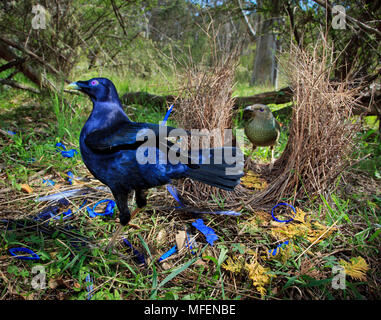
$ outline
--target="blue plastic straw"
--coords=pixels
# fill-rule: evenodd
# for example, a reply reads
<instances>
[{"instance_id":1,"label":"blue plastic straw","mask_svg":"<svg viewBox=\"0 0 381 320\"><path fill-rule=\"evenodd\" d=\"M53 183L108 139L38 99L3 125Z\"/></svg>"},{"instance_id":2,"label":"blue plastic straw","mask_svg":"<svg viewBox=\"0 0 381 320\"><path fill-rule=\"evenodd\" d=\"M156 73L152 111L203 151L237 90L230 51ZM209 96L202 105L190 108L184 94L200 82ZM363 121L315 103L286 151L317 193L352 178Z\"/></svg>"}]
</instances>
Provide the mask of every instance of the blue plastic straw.
<instances>
[{"instance_id":1,"label":"blue plastic straw","mask_svg":"<svg viewBox=\"0 0 381 320\"><path fill-rule=\"evenodd\" d=\"M40 258L39 256L30 249L22 247L18 247L9 249L10 254L13 256L18 259L23 260L39 260ZM31 255L29 256L20 256L15 253L18 252L23 252L29 254Z\"/></svg>"}]
</instances>

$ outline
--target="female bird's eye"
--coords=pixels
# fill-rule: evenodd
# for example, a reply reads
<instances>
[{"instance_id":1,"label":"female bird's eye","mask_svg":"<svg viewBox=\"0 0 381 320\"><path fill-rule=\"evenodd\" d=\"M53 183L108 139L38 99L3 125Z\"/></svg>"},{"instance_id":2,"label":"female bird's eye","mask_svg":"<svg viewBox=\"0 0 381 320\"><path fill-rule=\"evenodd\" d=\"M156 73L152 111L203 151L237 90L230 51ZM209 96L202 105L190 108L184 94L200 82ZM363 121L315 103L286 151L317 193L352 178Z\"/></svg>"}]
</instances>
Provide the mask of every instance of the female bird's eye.
<instances>
[{"instance_id":1,"label":"female bird's eye","mask_svg":"<svg viewBox=\"0 0 381 320\"><path fill-rule=\"evenodd\" d=\"M264 111L264 108L260 107L262 108L258 109L262 112Z\"/></svg>"},{"instance_id":2,"label":"female bird's eye","mask_svg":"<svg viewBox=\"0 0 381 320\"><path fill-rule=\"evenodd\" d=\"M99 82L96 80L92 80L91 83L92 86L98 85Z\"/></svg>"}]
</instances>

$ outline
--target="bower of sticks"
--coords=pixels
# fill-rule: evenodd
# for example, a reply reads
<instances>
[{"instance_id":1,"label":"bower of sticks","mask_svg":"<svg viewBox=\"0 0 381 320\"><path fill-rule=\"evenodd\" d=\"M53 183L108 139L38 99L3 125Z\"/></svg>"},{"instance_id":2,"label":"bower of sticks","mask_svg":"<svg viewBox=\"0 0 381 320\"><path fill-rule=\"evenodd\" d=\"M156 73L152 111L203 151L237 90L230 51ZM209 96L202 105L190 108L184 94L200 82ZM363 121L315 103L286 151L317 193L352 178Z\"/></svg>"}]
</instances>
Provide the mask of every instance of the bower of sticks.
<instances>
[{"instance_id":1,"label":"bower of sticks","mask_svg":"<svg viewBox=\"0 0 381 320\"><path fill-rule=\"evenodd\" d=\"M354 146L354 138L358 128L358 123L351 120L353 106L357 103L355 96L357 92L351 81L335 83L329 80L334 66L333 49L322 39L320 44L304 50L292 45L289 50L289 60L282 66L286 73L293 89L292 117L290 123L288 141L284 152L275 162L273 170L269 170L269 164L256 163L245 156L245 174L251 171L267 182L266 187L259 190L248 189L244 184L237 186L234 192L223 191L188 179L175 184L182 196L193 205L214 207L219 206L215 199L225 199L224 208L235 209L244 207L252 211L271 208L282 199L292 204L299 200L308 200L319 194L325 194L333 187L335 179L350 164L349 155ZM233 109L234 101L232 97L235 60L233 54L215 58L214 68L208 70L190 69L186 79L180 79L187 86L182 90L186 98L182 100L181 107L174 116L179 125L187 129L195 128L212 130L216 128L223 130L232 127L232 119L235 115Z\"/></svg>"}]
</instances>

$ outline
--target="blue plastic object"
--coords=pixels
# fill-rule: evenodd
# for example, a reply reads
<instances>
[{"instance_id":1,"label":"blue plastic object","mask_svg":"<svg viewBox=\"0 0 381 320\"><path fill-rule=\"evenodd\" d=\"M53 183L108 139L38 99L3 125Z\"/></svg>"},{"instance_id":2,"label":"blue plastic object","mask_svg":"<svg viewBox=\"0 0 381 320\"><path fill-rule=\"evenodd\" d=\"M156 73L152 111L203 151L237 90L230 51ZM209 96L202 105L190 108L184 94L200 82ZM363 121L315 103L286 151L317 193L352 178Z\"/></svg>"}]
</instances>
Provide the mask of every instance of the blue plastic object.
<instances>
[{"instance_id":1,"label":"blue plastic object","mask_svg":"<svg viewBox=\"0 0 381 320\"><path fill-rule=\"evenodd\" d=\"M13 256L18 259L23 260L39 260L40 258L39 256L30 249L22 247L18 247L9 249L10 254ZM15 253L20 252L30 254L30 256L20 256Z\"/></svg>"},{"instance_id":2,"label":"blue plastic object","mask_svg":"<svg viewBox=\"0 0 381 320\"><path fill-rule=\"evenodd\" d=\"M66 147L60 142L55 144L57 152L60 152L63 157L65 157L69 158L74 157L74 155L78 154L78 151L75 149L66 150ZM60 149L61 148L63 149Z\"/></svg>"},{"instance_id":3,"label":"blue plastic object","mask_svg":"<svg viewBox=\"0 0 381 320\"><path fill-rule=\"evenodd\" d=\"M126 239L124 237L123 241L127 246L128 247L132 250L135 257L134 258L135 262L137 262L139 264L146 264L145 260L144 255L134 248L133 247L131 243Z\"/></svg>"},{"instance_id":4,"label":"blue plastic object","mask_svg":"<svg viewBox=\"0 0 381 320\"><path fill-rule=\"evenodd\" d=\"M173 247L161 256L158 261L160 262L166 259L170 256L174 254L177 250L177 246L176 245Z\"/></svg>"},{"instance_id":5,"label":"blue plastic object","mask_svg":"<svg viewBox=\"0 0 381 320\"><path fill-rule=\"evenodd\" d=\"M214 242L215 241L219 238L218 237L215 233L213 229L205 225L202 219L197 219L196 221L191 224L197 229L204 234L208 243L213 246Z\"/></svg>"},{"instance_id":6,"label":"blue plastic object","mask_svg":"<svg viewBox=\"0 0 381 320\"><path fill-rule=\"evenodd\" d=\"M283 203L283 202L278 204L272 208L271 213L272 216L275 221L280 222L287 223L295 219L293 218L292 218L288 220L281 220L277 219L274 215L274 209L279 206L283 205L286 206L291 207L294 213L296 214L296 212L295 208L291 205L287 203Z\"/></svg>"},{"instance_id":7,"label":"blue plastic object","mask_svg":"<svg viewBox=\"0 0 381 320\"><path fill-rule=\"evenodd\" d=\"M46 184L48 186L54 186L55 184L56 183L52 180L48 179L47 180L43 179L43 184Z\"/></svg>"},{"instance_id":8,"label":"blue plastic object","mask_svg":"<svg viewBox=\"0 0 381 320\"><path fill-rule=\"evenodd\" d=\"M98 201L93 207L92 209L89 207L86 208L89 214L89 216L93 218L97 216L103 216L112 215L114 211L115 207L115 203L114 201L109 199L105 199L105 200ZM105 209L104 213L99 213L95 212L95 208L100 204L105 202L109 202L108 203Z\"/></svg>"},{"instance_id":9,"label":"blue plastic object","mask_svg":"<svg viewBox=\"0 0 381 320\"><path fill-rule=\"evenodd\" d=\"M74 178L74 174L70 171L68 171L67 174L69 176L68 181L70 185L72 185L72 181Z\"/></svg>"},{"instance_id":10,"label":"blue plastic object","mask_svg":"<svg viewBox=\"0 0 381 320\"><path fill-rule=\"evenodd\" d=\"M170 115L170 114L172 111L174 105L171 105L166 114L161 124L161 125L165 126L163 125L166 125L166 123Z\"/></svg>"},{"instance_id":11,"label":"blue plastic object","mask_svg":"<svg viewBox=\"0 0 381 320\"><path fill-rule=\"evenodd\" d=\"M278 245L275 249L271 250L269 250L269 253L273 252L272 253L272 255L275 256L277 252L278 248L281 249L283 249L282 246L286 245L290 242L288 240L286 241L285 242Z\"/></svg>"},{"instance_id":12,"label":"blue plastic object","mask_svg":"<svg viewBox=\"0 0 381 320\"><path fill-rule=\"evenodd\" d=\"M93 281L90 275L91 274L87 274L86 279L86 283L90 284L86 287L86 289L88 293L87 300L90 300L93 296L93 294L91 293L93 290Z\"/></svg>"},{"instance_id":13,"label":"blue plastic object","mask_svg":"<svg viewBox=\"0 0 381 320\"><path fill-rule=\"evenodd\" d=\"M180 197L178 193L176 188L170 184L166 185L166 187L169 192L173 197L179 204L180 206L178 207L174 207L177 208L185 207L185 206L180 199Z\"/></svg>"},{"instance_id":14,"label":"blue plastic object","mask_svg":"<svg viewBox=\"0 0 381 320\"><path fill-rule=\"evenodd\" d=\"M172 255L177 251L177 247L176 245L162 255L158 260L160 262L166 259ZM196 241L194 239L192 242L189 236L187 232L187 236L188 242L185 244L187 248L188 246L192 254L196 254L196 252L193 247L192 244L195 246L197 245Z\"/></svg>"}]
</instances>

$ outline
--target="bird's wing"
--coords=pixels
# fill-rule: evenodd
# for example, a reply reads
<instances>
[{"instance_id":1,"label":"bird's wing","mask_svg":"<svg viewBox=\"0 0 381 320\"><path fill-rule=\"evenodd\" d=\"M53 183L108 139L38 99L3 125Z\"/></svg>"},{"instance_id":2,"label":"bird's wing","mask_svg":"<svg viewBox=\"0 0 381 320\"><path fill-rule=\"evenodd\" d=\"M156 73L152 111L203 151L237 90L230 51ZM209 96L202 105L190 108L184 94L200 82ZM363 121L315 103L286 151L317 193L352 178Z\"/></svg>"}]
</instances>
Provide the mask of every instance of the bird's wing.
<instances>
[{"instance_id":1,"label":"bird's wing","mask_svg":"<svg viewBox=\"0 0 381 320\"><path fill-rule=\"evenodd\" d=\"M125 147L132 149L136 149L150 138L155 138L155 142L159 137L159 135L164 135L162 139L168 137L168 133L175 128L148 123L128 122L122 122L109 127L96 130L87 135L85 142L88 147L96 151L108 151L114 148Z\"/></svg>"}]
</instances>

